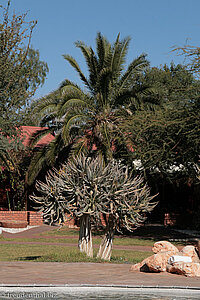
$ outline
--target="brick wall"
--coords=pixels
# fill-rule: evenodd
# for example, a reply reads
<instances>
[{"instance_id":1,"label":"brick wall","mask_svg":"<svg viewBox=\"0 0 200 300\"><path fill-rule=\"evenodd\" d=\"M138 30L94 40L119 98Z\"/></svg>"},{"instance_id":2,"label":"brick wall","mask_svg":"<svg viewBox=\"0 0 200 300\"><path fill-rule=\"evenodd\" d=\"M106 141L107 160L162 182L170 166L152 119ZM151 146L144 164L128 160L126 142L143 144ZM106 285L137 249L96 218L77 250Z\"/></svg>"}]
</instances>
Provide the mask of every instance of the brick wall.
<instances>
[{"instance_id":1,"label":"brick wall","mask_svg":"<svg viewBox=\"0 0 200 300\"><path fill-rule=\"evenodd\" d=\"M28 211L27 218L28 223L30 226L37 225L41 225L43 224L43 220L42 213L40 212L32 211Z\"/></svg>"},{"instance_id":2,"label":"brick wall","mask_svg":"<svg viewBox=\"0 0 200 300\"><path fill-rule=\"evenodd\" d=\"M28 225L32 226L37 225L41 225L43 224L43 220L42 213L33 211L0 211L0 221L5 221L9 220L18 221L23 221L28 222Z\"/></svg>"},{"instance_id":3,"label":"brick wall","mask_svg":"<svg viewBox=\"0 0 200 300\"><path fill-rule=\"evenodd\" d=\"M0 211L0 221L12 220L15 221L27 221L27 211Z\"/></svg>"}]
</instances>

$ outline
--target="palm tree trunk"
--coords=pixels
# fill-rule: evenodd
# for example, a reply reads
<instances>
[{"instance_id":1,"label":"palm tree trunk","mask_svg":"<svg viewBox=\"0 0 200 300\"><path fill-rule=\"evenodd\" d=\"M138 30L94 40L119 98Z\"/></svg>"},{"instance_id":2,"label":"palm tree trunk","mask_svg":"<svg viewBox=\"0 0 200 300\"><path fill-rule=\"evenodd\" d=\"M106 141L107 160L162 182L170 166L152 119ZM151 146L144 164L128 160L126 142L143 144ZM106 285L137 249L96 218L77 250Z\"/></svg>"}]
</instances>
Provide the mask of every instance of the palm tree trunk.
<instances>
[{"instance_id":1,"label":"palm tree trunk","mask_svg":"<svg viewBox=\"0 0 200 300\"><path fill-rule=\"evenodd\" d=\"M90 215L88 214L83 214L80 219L80 226L79 239L78 246L80 250L80 252L85 252L87 256L92 257L93 257L93 253L92 238L91 230Z\"/></svg>"},{"instance_id":2,"label":"palm tree trunk","mask_svg":"<svg viewBox=\"0 0 200 300\"><path fill-rule=\"evenodd\" d=\"M111 256L112 252L112 247L114 236L114 223L112 217L109 216L108 223L107 222L106 232L104 236L100 245L99 250L97 256L97 258L101 258L101 259L110 261Z\"/></svg>"}]
</instances>

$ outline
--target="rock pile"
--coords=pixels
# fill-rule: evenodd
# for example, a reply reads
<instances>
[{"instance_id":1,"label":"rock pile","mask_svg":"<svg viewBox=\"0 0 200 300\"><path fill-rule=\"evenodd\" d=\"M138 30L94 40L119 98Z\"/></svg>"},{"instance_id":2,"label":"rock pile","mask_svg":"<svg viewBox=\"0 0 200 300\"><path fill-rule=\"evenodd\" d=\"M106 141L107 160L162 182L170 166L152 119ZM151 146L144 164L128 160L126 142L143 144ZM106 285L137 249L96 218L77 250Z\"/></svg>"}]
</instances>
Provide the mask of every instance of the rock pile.
<instances>
[{"instance_id":1,"label":"rock pile","mask_svg":"<svg viewBox=\"0 0 200 300\"><path fill-rule=\"evenodd\" d=\"M180 251L174 245L167 241L160 241L155 243L152 249L154 255L151 256L145 259L141 262L132 266L130 270L131 271L157 272L168 272L186 276L188 277L192 277L196 276L200 277L200 260L196 250L194 246L186 246Z\"/></svg>"}]
</instances>

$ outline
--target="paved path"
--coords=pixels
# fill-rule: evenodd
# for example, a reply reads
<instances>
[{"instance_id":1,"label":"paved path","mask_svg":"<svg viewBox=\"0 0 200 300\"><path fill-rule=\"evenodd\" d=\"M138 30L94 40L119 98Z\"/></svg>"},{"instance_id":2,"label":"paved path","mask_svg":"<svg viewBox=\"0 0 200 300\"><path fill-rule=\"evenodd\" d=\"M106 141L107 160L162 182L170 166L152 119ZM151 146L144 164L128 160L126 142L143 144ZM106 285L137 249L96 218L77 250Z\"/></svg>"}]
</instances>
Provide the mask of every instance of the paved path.
<instances>
[{"instance_id":1,"label":"paved path","mask_svg":"<svg viewBox=\"0 0 200 300\"><path fill-rule=\"evenodd\" d=\"M36 284L41 285L61 285L65 284L74 285L110 285L153 286L171 286L176 287L180 286L191 287L200 287L200 278L188 278L178 275L166 273L152 273L130 272L130 264L111 264L107 263L103 264L91 263L68 263L46 262L1 262L0 281L1 285L11 284L16 285Z\"/></svg>"},{"instance_id":2,"label":"paved path","mask_svg":"<svg viewBox=\"0 0 200 300\"><path fill-rule=\"evenodd\" d=\"M56 229L56 227L54 226L45 225L41 225L41 226L34 227L27 230L22 231L17 233L11 233L4 231L2 233L3 237L8 238L33 238L37 235L41 235L39 234L44 233Z\"/></svg>"}]
</instances>

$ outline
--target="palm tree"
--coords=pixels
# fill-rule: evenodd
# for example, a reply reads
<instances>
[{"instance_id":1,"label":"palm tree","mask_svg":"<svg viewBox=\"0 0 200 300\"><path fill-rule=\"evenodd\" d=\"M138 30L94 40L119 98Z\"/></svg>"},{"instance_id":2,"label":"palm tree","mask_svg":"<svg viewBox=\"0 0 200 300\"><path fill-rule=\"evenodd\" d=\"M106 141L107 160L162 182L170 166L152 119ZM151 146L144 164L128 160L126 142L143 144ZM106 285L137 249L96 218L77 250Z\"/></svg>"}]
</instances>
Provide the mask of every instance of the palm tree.
<instances>
[{"instance_id":1,"label":"palm tree","mask_svg":"<svg viewBox=\"0 0 200 300\"><path fill-rule=\"evenodd\" d=\"M114 155L113 149L127 143L126 125L126 121L130 116L129 105L137 105L139 95L144 94L149 92L148 87L141 86L137 81L137 77L147 68L149 64L144 53L129 64L127 69L125 69L126 57L130 41L130 37L120 40L120 34L113 45L99 32L96 39L96 52L84 43L80 41L75 43L76 47L80 49L85 59L88 69L89 77L84 75L76 60L69 55L64 55L64 59L68 61L78 74L85 87L84 90L69 80L65 80L57 91L51 93L36 104L35 109L40 118L42 125L50 125L50 128L56 129L56 139L48 148L49 157L54 157L55 162L55 157L54 153L55 145L58 140L62 145L60 150L71 143L73 150L79 152L84 149L88 151L89 155L93 155L96 149L101 154L106 164ZM35 138L40 137L41 133L35 136ZM31 168L29 173L33 173L33 168ZM36 171L36 164L33 165Z\"/></svg>"}]
</instances>

